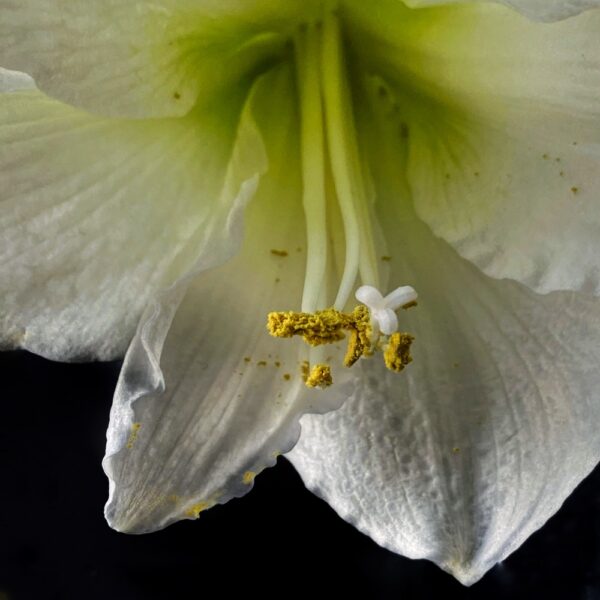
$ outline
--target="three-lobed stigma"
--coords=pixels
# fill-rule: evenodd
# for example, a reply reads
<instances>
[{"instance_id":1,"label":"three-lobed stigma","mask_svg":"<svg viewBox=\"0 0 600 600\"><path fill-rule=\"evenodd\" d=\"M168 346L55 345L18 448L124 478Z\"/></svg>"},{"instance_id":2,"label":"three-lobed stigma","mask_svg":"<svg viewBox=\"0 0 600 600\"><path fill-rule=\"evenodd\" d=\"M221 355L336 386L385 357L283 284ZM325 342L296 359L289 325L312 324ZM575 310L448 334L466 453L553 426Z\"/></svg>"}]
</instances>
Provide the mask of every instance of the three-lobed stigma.
<instances>
[{"instance_id":1,"label":"three-lobed stigma","mask_svg":"<svg viewBox=\"0 0 600 600\"><path fill-rule=\"evenodd\" d=\"M395 311L401 308L409 308L416 305L417 294L411 286L400 287L384 297L377 289L371 286L361 286L356 293L356 299L363 303L349 313L330 308L312 313L288 311L282 312L272 312L268 314L267 328L272 337L287 338L299 336L309 345L314 347L339 342L349 336L344 365L351 368L361 357L371 356L376 349L383 351L385 366L392 371L400 373L412 360L410 349L414 337L407 333L398 333L398 319ZM303 365L303 379L308 387L327 387L333 383L330 366L318 364L311 369L306 361Z\"/></svg>"}]
</instances>

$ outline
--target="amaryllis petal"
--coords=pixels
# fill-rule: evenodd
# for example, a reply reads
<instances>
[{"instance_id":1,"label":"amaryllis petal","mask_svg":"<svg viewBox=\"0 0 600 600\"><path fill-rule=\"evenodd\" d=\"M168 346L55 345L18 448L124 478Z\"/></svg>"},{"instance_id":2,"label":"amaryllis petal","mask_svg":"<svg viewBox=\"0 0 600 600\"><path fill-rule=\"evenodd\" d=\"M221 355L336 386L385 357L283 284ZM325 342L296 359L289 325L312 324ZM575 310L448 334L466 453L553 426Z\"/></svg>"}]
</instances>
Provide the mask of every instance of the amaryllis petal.
<instances>
[{"instance_id":1,"label":"amaryllis petal","mask_svg":"<svg viewBox=\"0 0 600 600\"><path fill-rule=\"evenodd\" d=\"M468 585L540 527L600 457L596 433L600 310L598 265L600 220L595 201L599 169L600 12L591 1L420 2L344 0L142 0L138 2L59 0L41 8L38 0L1 0L0 54L3 65L29 74L0 71L0 314L3 345L24 347L53 358L114 357L132 336L112 410L104 465L111 482L106 515L113 528L132 532L152 531L248 491L256 474L297 441L300 415L338 408L355 385L349 406L326 418L308 417L305 439L292 457L311 488L380 543L409 556L430 558ZM350 333L345 366L338 368L343 332ZM350 313L356 289L367 304Z\"/></svg>"},{"instance_id":2,"label":"amaryllis petal","mask_svg":"<svg viewBox=\"0 0 600 600\"><path fill-rule=\"evenodd\" d=\"M400 315L400 328L414 335L413 362L400 374L387 372L377 360L361 360L356 392L340 410L323 417L304 417L302 440L289 456L310 488L323 497L344 517L380 544L406 556L432 560L466 584L473 584L491 567L513 551L558 509L566 497L600 459L600 443L595 424L600 416L598 393L600 382L600 299L572 292L554 292L543 297L514 281L491 279L456 254L446 242L435 237L410 207L410 190L399 165L407 158L401 137L384 135L396 129L381 110L381 120L367 139L379 200L377 211L389 244L392 281L409 280L419 291L419 306Z\"/></svg>"},{"instance_id":3,"label":"amaryllis petal","mask_svg":"<svg viewBox=\"0 0 600 600\"><path fill-rule=\"evenodd\" d=\"M484 1L496 2L515 9L532 19L543 21L553 21L567 18L586 10L600 6L600 0L479 0ZM470 0L405 0L406 4L411 7L418 8L439 5L459 3L463 3Z\"/></svg>"},{"instance_id":4,"label":"amaryllis petal","mask_svg":"<svg viewBox=\"0 0 600 600\"><path fill-rule=\"evenodd\" d=\"M362 362L354 393L338 412L302 418L302 439L289 456L309 488L325 499L343 517L382 545L408 557L430 559L468 586L476 581L490 568L514 551L559 508L576 485L590 472L600 458L600 443L596 426L600 413L597 394L600 387L600 301L569 292L557 292L541 297L517 283L490 279L457 255L442 240L436 240L423 224L406 218L393 252L394 275L409 278L420 291L419 307L401 317L401 326L416 336L412 353L414 360L402 374L391 373L375 360Z\"/></svg>"},{"instance_id":5,"label":"amaryllis petal","mask_svg":"<svg viewBox=\"0 0 600 600\"><path fill-rule=\"evenodd\" d=\"M108 435L107 457L103 463L111 482L111 496L106 508L107 519L115 529L138 533L159 529L178 519L197 518L202 510L250 491L255 476L263 469L274 464L277 455L290 449L299 437L299 416L307 411L319 412L340 406L345 387L338 381L334 392L307 389L301 376L301 354L297 345L268 336L265 315L274 308L298 305L304 280L296 275L304 270L306 246L300 195L300 173L289 166L295 164L288 144L297 137L292 98L285 95L293 78L288 68L267 75L256 87L253 103L257 120L270 122L265 132L271 167L246 215L247 235L240 253L228 264L182 281L160 296L141 321L139 330L128 352L115 398Z\"/></svg>"},{"instance_id":6,"label":"amaryllis petal","mask_svg":"<svg viewBox=\"0 0 600 600\"><path fill-rule=\"evenodd\" d=\"M125 2L118 0L59 0L42 5L36 0L3 0L1 4L2 18L0 22L0 59L3 67L26 72L34 77L40 89L52 96L95 113L123 117L162 117L186 114L198 101L223 86L255 72L281 53L283 40L279 26L282 20L293 22L296 14L307 10L306 3L275 3L265 0L228 0L217 2L210 0L164 0Z\"/></svg>"},{"instance_id":7,"label":"amaryllis petal","mask_svg":"<svg viewBox=\"0 0 600 600\"><path fill-rule=\"evenodd\" d=\"M0 306L1 342L6 347L22 347L54 359L111 358L123 353L135 330L139 317L154 292L178 279L216 239L225 235L224 227L241 183L262 171L260 139L256 133L242 169L237 174L237 185L224 187L234 140L252 134L237 125L248 88L244 86L214 100L216 104L180 120L120 121L97 118L62 104L31 88L0 95L0 175L2 179L0 229Z\"/></svg>"},{"instance_id":8,"label":"amaryllis petal","mask_svg":"<svg viewBox=\"0 0 600 600\"><path fill-rule=\"evenodd\" d=\"M463 255L493 277L516 279L541 292L563 289L600 291L600 272L597 267L600 214L596 198L600 180L600 152L598 146L600 107L600 11L590 11L557 23L533 23L509 9L487 2L419 10L406 16L406 8L397 9L397 19L383 20L361 14L360 25L373 37L371 66L387 83L401 121L409 154L408 175L416 210L437 235L447 240ZM402 17L413 19L407 27Z\"/></svg>"}]
</instances>

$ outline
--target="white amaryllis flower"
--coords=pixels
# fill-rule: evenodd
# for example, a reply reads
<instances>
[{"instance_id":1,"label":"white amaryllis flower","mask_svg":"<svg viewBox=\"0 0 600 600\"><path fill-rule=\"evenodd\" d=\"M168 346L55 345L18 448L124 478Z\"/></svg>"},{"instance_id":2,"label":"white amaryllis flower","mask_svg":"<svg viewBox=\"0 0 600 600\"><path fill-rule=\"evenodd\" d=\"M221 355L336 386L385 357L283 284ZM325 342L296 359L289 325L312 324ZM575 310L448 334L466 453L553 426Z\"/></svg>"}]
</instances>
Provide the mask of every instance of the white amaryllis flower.
<instances>
[{"instance_id":1,"label":"white amaryllis flower","mask_svg":"<svg viewBox=\"0 0 600 600\"><path fill-rule=\"evenodd\" d=\"M0 137L1 341L55 359L113 358L127 352L112 411L105 468L112 486L106 514L113 528L133 532L152 531L249 490L254 476L297 442L301 414L342 409L303 420L302 439L289 456L309 488L328 500L338 513L386 547L407 556L430 559L469 585L539 528L600 459L600 303L593 297L600 291L600 34L600 0L522 0L451 2L424 0L161 0L126 2L119 0L0 0L0 66ZM371 286L358 294L372 307L374 332L393 333L396 323L415 336L412 364L400 374L387 370L380 356L363 358L349 370L336 364L345 349L334 346L308 350L299 339L275 339L264 327L269 312L352 308L354 292L361 283ZM308 391L298 372L303 358L333 365L334 386ZM396 315L399 302L383 295L405 284L419 291L419 308Z\"/></svg>"}]
</instances>

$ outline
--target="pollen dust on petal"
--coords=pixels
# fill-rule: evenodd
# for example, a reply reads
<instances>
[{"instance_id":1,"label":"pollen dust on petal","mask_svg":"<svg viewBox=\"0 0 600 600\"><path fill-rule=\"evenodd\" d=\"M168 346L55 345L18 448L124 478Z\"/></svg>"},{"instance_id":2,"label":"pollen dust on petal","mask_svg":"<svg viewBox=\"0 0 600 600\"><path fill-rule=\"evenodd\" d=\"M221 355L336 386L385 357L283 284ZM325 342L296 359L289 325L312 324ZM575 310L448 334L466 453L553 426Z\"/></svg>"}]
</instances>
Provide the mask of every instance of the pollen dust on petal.
<instances>
[{"instance_id":1,"label":"pollen dust on petal","mask_svg":"<svg viewBox=\"0 0 600 600\"><path fill-rule=\"evenodd\" d=\"M199 517L200 513L207 509L211 507L211 504L207 502L201 502L194 504L187 509L184 514L189 517L196 519Z\"/></svg>"},{"instance_id":2,"label":"pollen dust on petal","mask_svg":"<svg viewBox=\"0 0 600 600\"><path fill-rule=\"evenodd\" d=\"M243 474L242 481L245 485L250 485L254 480L257 475L257 473L253 471L247 471Z\"/></svg>"},{"instance_id":3,"label":"pollen dust on petal","mask_svg":"<svg viewBox=\"0 0 600 600\"><path fill-rule=\"evenodd\" d=\"M142 424L138 422L132 424L130 434L126 446L127 449L132 449L137 439L139 432L141 428Z\"/></svg>"}]
</instances>

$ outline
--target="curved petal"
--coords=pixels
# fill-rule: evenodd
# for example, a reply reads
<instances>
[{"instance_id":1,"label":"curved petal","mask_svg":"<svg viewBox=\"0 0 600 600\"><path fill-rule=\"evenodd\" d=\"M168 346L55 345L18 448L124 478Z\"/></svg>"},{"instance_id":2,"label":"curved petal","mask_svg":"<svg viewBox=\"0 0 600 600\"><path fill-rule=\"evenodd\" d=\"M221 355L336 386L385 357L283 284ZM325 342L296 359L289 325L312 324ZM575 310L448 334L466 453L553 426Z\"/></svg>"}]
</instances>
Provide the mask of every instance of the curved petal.
<instances>
[{"instance_id":1,"label":"curved petal","mask_svg":"<svg viewBox=\"0 0 600 600\"><path fill-rule=\"evenodd\" d=\"M224 85L258 69L284 51L282 37L278 34L283 22L294 21L314 3L273 3L266 0L160 0L132 2L117 0L60 0L48 3L41 9L38 0L0 0L0 54L4 67L23 71L33 76L41 90L56 98L98 114L126 117L159 117L184 115L194 106L199 97L206 97Z\"/></svg>"},{"instance_id":2,"label":"curved petal","mask_svg":"<svg viewBox=\"0 0 600 600\"><path fill-rule=\"evenodd\" d=\"M141 321L140 328L128 352L116 394L108 433L107 456L103 464L112 484L106 515L111 526L122 531L140 533L158 529L182 518L197 518L202 510L250 491L255 475L275 462L277 454L289 450L299 436L299 416L306 411L322 411L338 406L343 396L339 381L332 391L308 390L301 379L299 343L270 337L266 329L266 316L271 310L298 309L301 301L305 255L305 236L301 200L295 105L288 93L294 86L291 70L284 68L265 77L255 96L254 114L264 133L271 167L248 211L247 234L242 250L231 262L219 268L182 281L162 295Z\"/></svg>"},{"instance_id":3,"label":"curved petal","mask_svg":"<svg viewBox=\"0 0 600 600\"><path fill-rule=\"evenodd\" d=\"M564 19L590 9L600 6L600 0L486 0L496 2L513 8L521 12L530 18L535 20L546 21L554 21ZM473 0L404 0L405 3L412 8L420 8L441 5L459 3Z\"/></svg>"},{"instance_id":4,"label":"curved petal","mask_svg":"<svg viewBox=\"0 0 600 600\"><path fill-rule=\"evenodd\" d=\"M563 22L549 24L533 23L505 8L476 3L406 13L404 8L394 20L389 16L376 33L373 20L370 33L371 45L362 37L362 45L373 48L368 67L389 83L396 110L403 120L402 134L409 149L408 175L416 210L437 235L447 240L464 256L495 278L514 278L543 293L558 289L584 289L600 293L600 272L598 268L600 215L596 194L600 186L600 98L598 91L600 84L600 11L591 11ZM388 25L404 15L405 24L395 26L397 42L393 41L394 29Z\"/></svg>"},{"instance_id":5,"label":"curved petal","mask_svg":"<svg viewBox=\"0 0 600 600\"><path fill-rule=\"evenodd\" d=\"M21 347L54 359L109 358L123 354L149 298L157 289L171 284L197 260L213 240L225 234L224 223L233 207L239 183L260 173L264 166L258 133L238 122L247 89L233 90L213 106L182 119L143 121L119 121L93 117L43 96L37 89L0 94L0 177L3 183L0 193L0 341L4 347ZM239 180L234 189L225 177L236 134L240 143L252 147L238 173L228 175Z\"/></svg>"},{"instance_id":6,"label":"curved petal","mask_svg":"<svg viewBox=\"0 0 600 600\"><path fill-rule=\"evenodd\" d=\"M408 281L419 291L419 307L401 315L401 328L414 334L413 362L400 376L386 371L376 357L361 362L362 370L354 396L337 412L321 417L304 417L302 440L289 456L310 489L326 499L345 518L382 545L409 557L430 559L468 585L478 580L489 568L512 552L556 511L575 486L588 474L600 457L600 444L596 424L600 416L600 370L600 300L571 292L538 295L516 282L490 279L437 238L401 200L409 193L397 164L403 149L390 145L382 155L381 145L370 147L378 189L378 209L391 250L394 281Z\"/></svg>"}]
</instances>

